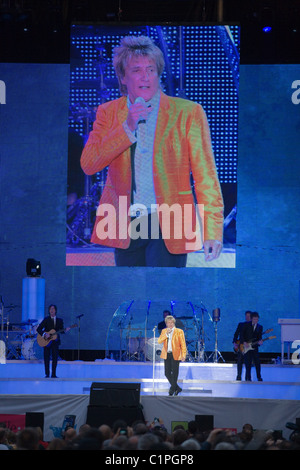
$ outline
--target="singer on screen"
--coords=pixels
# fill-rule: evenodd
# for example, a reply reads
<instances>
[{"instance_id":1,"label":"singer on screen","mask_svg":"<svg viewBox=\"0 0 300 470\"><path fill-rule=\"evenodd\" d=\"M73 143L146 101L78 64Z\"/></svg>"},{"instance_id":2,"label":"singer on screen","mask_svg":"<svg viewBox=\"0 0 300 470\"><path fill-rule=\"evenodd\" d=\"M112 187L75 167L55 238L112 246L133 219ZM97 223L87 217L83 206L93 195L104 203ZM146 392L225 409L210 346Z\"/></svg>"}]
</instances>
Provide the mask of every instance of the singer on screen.
<instances>
[{"instance_id":1,"label":"singer on screen","mask_svg":"<svg viewBox=\"0 0 300 470\"><path fill-rule=\"evenodd\" d=\"M113 64L118 78L122 97L99 106L94 124L81 157L82 170L88 175L92 175L108 167L107 179L98 207L91 241L96 244L114 247L116 266L140 266L185 267L188 253L204 249L206 262L218 258L222 250L223 234L223 200L216 170L207 119L202 106L185 99L167 96L162 90L160 80L165 65L162 51L147 36L128 36L123 38L119 47L114 50Z\"/></svg>"}]
</instances>

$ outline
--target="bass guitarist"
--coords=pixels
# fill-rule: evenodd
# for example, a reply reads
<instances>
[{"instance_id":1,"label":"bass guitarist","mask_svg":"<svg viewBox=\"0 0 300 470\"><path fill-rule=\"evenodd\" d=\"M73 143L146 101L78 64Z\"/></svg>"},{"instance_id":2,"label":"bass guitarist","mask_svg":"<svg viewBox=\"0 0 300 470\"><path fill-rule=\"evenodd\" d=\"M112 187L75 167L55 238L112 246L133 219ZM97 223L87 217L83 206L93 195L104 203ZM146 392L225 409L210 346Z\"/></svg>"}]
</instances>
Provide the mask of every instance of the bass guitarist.
<instances>
[{"instance_id":1,"label":"bass guitarist","mask_svg":"<svg viewBox=\"0 0 300 470\"><path fill-rule=\"evenodd\" d=\"M56 332L60 331L65 332L69 331L70 327L64 329L63 319L57 317L57 309L56 305L51 304L48 309L48 316L44 318L37 328L37 333L43 337L46 341L51 338L50 330L54 330ZM57 378L56 373L57 364L58 360L58 354L60 342L60 337L57 333L49 343L44 348L44 355L45 377L48 378L50 374L50 358L52 355L52 371L51 378Z\"/></svg>"},{"instance_id":2,"label":"bass guitarist","mask_svg":"<svg viewBox=\"0 0 300 470\"><path fill-rule=\"evenodd\" d=\"M237 375L236 380L240 382L242 375L242 369L244 361L244 356L240 348L241 342L242 332L245 327L245 325L251 321L251 311L246 311L245 314L245 321L239 323L234 334L233 340L234 348L235 353L236 351L237 357Z\"/></svg>"},{"instance_id":3,"label":"bass guitarist","mask_svg":"<svg viewBox=\"0 0 300 470\"><path fill-rule=\"evenodd\" d=\"M243 343L245 347L249 347L249 343L253 343L253 348L247 351L244 358L245 362L246 374L246 381L251 381L251 366L253 361L256 369L257 380L262 382L261 371L259 352L258 348L263 342L262 337L263 331L263 327L258 323L259 319L259 314L256 312L251 312L251 321L245 325L242 331L241 336L241 343Z\"/></svg>"}]
</instances>

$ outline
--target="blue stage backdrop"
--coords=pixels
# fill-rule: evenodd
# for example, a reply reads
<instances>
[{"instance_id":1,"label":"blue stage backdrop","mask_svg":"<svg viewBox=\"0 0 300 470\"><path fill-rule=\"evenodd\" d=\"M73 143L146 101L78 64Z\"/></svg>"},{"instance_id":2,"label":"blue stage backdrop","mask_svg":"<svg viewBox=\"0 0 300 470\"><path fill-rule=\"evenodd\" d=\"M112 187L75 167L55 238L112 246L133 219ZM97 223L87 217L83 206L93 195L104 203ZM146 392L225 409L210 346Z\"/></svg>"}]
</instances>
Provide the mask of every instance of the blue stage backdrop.
<instances>
[{"instance_id":1,"label":"blue stage backdrop","mask_svg":"<svg viewBox=\"0 0 300 470\"><path fill-rule=\"evenodd\" d=\"M240 67L238 169L238 208L236 250L236 269L121 268L94 266L66 266L66 227L69 99L70 70L68 65L26 64L0 64L1 92L0 122L1 190L1 233L0 292L5 305L13 307L4 310L12 323L22 320L22 287L27 258L40 259L45 285L45 305L56 304L67 325L75 323L75 317L81 314L80 348L105 350L108 330L115 313L125 302L128 307L132 301L142 306L142 317L146 316L150 300L155 319L161 320L163 306L175 307L177 316L187 316L180 307L191 302L194 307L205 307L204 323L205 331L211 332L210 316L214 308L221 308L221 319L218 325L219 350L232 351L232 337L237 323L242 320L246 309L258 311L264 328L273 327L277 339L265 342L261 352L280 352L279 318L299 318L299 284L300 274L299 251L300 217L299 164L299 89L300 65L244 65ZM78 343L78 331L74 329L63 337L62 347L76 350Z\"/></svg>"}]
</instances>

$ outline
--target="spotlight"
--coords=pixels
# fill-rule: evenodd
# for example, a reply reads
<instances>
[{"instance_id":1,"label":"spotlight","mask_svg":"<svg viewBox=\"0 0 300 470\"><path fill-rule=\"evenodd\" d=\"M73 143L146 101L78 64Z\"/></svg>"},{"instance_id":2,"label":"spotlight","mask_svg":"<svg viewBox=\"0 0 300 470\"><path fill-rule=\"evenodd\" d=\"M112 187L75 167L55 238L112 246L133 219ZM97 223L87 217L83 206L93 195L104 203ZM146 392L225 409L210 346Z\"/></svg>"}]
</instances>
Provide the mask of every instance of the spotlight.
<instances>
[{"instance_id":1,"label":"spotlight","mask_svg":"<svg viewBox=\"0 0 300 470\"><path fill-rule=\"evenodd\" d=\"M37 277L41 275L41 266L40 261L34 260L36 259L28 258L26 264L26 270L27 276L32 277Z\"/></svg>"},{"instance_id":2,"label":"spotlight","mask_svg":"<svg viewBox=\"0 0 300 470\"><path fill-rule=\"evenodd\" d=\"M265 6L261 9L261 13L260 24L263 32L267 34L272 32L276 15L275 16L275 11L273 7Z\"/></svg>"}]
</instances>

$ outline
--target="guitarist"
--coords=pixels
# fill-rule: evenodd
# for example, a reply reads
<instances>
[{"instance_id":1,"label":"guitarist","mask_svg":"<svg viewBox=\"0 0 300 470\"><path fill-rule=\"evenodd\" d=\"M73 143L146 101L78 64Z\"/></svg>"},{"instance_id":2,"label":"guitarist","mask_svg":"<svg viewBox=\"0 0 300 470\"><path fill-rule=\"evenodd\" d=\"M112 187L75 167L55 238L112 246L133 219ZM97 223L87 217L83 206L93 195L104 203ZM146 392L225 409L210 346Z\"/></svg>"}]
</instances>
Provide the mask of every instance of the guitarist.
<instances>
[{"instance_id":1,"label":"guitarist","mask_svg":"<svg viewBox=\"0 0 300 470\"><path fill-rule=\"evenodd\" d=\"M57 312L57 308L56 305L51 304L48 309L49 315L42 320L37 329L37 333L44 337L46 339L50 338L49 332L52 330L59 331L61 330L67 331L71 328L67 328L64 330L64 326L63 319L56 316ZM58 334L56 339L49 342L49 343L44 349L44 357L45 373L45 377L48 378L50 373L50 357L52 354L52 378L57 378L56 373L57 364L58 360L58 354L60 342L60 338Z\"/></svg>"},{"instance_id":2,"label":"guitarist","mask_svg":"<svg viewBox=\"0 0 300 470\"><path fill-rule=\"evenodd\" d=\"M241 342L247 347L249 343L256 342L252 349L248 351L245 355L246 381L251 381L251 367L253 361L256 369L257 380L262 382L261 371L259 353L258 349L259 345L263 344L262 337L263 331L263 327L258 323L259 319L259 314L256 312L251 312L251 322L245 325L245 327L242 332Z\"/></svg>"},{"instance_id":3,"label":"guitarist","mask_svg":"<svg viewBox=\"0 0 300 470\"><path fill-rule=\"evenodd\" d=\"M234 334L233 341L234 346L234 350L237 354L237 375L236 380L239 381L241 380L243 363L244 361L244 356L241 351L240 348L242 333L243 330L246 324L251 321L251 311L246 311L245 314L245 321L239 323Z\"/></svg>"}]
</instances>

